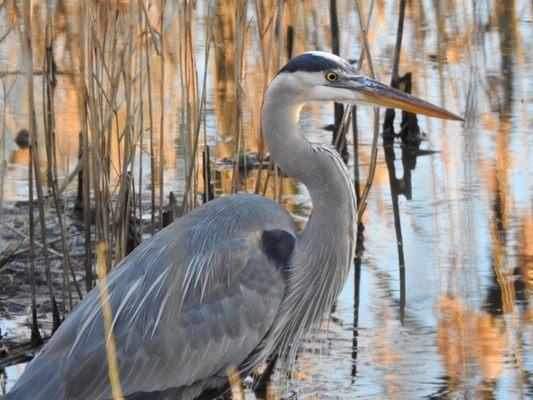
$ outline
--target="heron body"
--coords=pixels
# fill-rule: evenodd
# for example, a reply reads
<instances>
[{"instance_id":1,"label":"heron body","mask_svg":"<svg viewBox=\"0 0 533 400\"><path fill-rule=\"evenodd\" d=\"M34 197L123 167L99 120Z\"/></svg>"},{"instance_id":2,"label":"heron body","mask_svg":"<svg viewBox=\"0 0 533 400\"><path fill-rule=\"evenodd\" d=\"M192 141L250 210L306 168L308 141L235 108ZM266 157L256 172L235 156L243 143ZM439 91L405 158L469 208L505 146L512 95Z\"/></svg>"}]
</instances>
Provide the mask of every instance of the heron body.
<instances>
[{"instance_id":1,"label":"heron body","mask_svg":"<svg viewBox=\"0 0 533 400\"><path fill-rule=\"evenodd\" d=\"M106 281L113 318L112 324L121 389L126 399L193 399L206 390L221 388L225 383L229 367L248 372L275 353L293 359L298 343L310 329L328 314L346 279L353 254L356 222L356 202L354 188L342 159L335 151L326 146L309 143L298 129L299 111L305 103L311 101L338 101L379 104L394 103L402 108L445 118L458 118L444 110L392 89L385 91L385 86L360 75L343 59L326 53L312 52L293 58L274 78L265 93L262 114L262 130L273 161L287 174L305 185L311 196L313 212L304 230L298 234L290 215L282 206L262 196L239 194L213 200L185 215L138 247L109 274ZM108 375L106 345L101 306L97 287L77 306L31 363L8 395L6 399L112 399L112 394Z\"/></svg>"}]
</instances>

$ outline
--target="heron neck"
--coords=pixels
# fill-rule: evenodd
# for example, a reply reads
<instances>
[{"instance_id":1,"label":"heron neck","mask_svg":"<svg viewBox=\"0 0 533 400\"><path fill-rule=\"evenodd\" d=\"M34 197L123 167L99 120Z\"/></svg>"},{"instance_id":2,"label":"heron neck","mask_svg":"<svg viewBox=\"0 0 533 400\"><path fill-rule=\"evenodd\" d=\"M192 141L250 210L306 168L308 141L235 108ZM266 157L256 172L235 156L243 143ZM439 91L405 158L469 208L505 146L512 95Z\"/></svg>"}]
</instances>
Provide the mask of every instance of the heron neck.
<instances>
[{"instance_id":1,"label":"heron neck","mask_svg":"<svg viewBox=\"0 0 533 400\"><path fill-rule=\"evenodd\" d=\"M299 114L303 104L296 96L291 96L290 89L270 86L265 95L262 113L262 131L272 159L286 174L304 184L309 192L314 209L300 240L303 258L308 253L313 260L301 260L307 270L312 267L328 269L332 272L347 272L351 260L355 235L356 213L355 194L353 185L350 181L348 171L340 156L335 151L330 151L324 146L313 145L303 136L298 127Z\"/></svg>"},{"instance_id":2,"label":"heron neck","mask_svg":"<svg viewBox=\"0 0 533 400\"><path fill-rule=\"evenodd\" d=\"M271 158L285 173L304 184L309 191L313 205L313 210L306 227L298 239L291 261L288 290L278 312L276 321L258 359L264 359L275 351L282 355L280 359L286 360L288 366L295 357L299 342L303 339L310 328L315 326L332 311L334 302L345 283L353 256L356 220L356 209L354 187L350 183L347 169L339 155L333 151L329 151L324 147L314 146L305 139L298 129L299 114L304 102L299 100L284 86L271 84L265 94L262 113L262 132L270 152Z\"/></svg>"}]
</instances>

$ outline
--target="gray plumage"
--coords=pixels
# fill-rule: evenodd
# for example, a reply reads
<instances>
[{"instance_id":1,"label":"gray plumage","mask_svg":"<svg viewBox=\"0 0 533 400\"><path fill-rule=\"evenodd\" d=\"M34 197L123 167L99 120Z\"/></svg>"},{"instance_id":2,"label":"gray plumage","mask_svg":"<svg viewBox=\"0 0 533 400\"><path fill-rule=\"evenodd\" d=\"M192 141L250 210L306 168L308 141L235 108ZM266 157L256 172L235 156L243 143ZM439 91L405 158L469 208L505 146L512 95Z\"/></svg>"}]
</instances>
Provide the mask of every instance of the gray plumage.
<instances>
[{"instance_id":1,"label":"gray plumage","mask_svg":"<svg viewBox=\"0 0 533 400\"><path fill-rule=\"evenodd\" d=\"M187 214L131 253L108 277L108 289L114 318L113 325L121 385L125 395L182 387L182 395L189 393L198 394L205 387L223 382L227 367L239 365L255 349L270 327L286 287L277 265L270 262L260 248L261 230L274 228L295 234L293 222L283 207L261 196L236 195L214 200ZM93 290L75 309L39 355L34 359L7 398L42 399L105 399L112 398L107 376L106 355L102 317L98 290Z\"/></svg>"},{"instance_id":2,"label":"gray plumage","mask_svg":"<svg viewBox=\"0 0 533 400\"><path fill-rule=\"evenodd\" d=\"M188 213L136 249L111 272L106 280L113 317L112 330L115 339L120 382L124 396L129 399L191 399L208 389L217 389L224 385L229 366L246 373L276 353L280 356L281 368L286 368L294 360L298 345L307 332L328 314L346 279L353 254L356 220L356 201L354 188L347 169L337 152L328 147L309 143L298 130L298 117L303 104L310 101L332 101L381 104L376 96L384 95L410 110L417 106L424 111L448 116L452 114L361 76L345 60L326 53L312 52L295 58L275 76L265 93L262 114L262 130L272 158L284 172L306 186L313 202L313 212L303 232L297 234L291 217L283 207L268 199L253 195L233 195L214 200ZM112 397L108 375L106 347L99 294L97 287L77 306L36 358L28 365L25 372L7 396L8 400L23 399L79 399L104 400Z\"/></svg>"}]
</instances>

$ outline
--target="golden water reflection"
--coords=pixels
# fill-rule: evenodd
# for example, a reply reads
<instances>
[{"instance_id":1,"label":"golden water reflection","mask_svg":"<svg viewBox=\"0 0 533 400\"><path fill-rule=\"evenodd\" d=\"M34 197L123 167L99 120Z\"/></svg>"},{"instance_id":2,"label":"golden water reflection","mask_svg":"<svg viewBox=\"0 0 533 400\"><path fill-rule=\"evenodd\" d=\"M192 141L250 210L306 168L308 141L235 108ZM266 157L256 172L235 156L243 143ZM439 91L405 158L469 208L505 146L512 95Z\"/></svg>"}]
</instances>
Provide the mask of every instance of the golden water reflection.
<instances>
[{"instance_id":1,"label":"golden water reflection","mask_svg":"<svg viewBox=\"0 0 533 400\"><path fill-rule=\"evenodd\" d=\"M293 387L305 398L444 398L526 398L533 395L533 309L533 229L531 152L533 59L531 50L532 4L525 0L471 2L410 0L407 4L400 73L413 72L413 92L466 117L465 126L420 117L420 125L426 136L421 147L438 153L417 156L412 174L412 200L399 196L406 264L406 316L400 316L398 257L387 167L381 150L364 223L365 240L359 291L352 276L340 298L326 344L308 344L324 351L302 354ZM291 55L312 49L331 50L329 0L279 1L167 1L163 12L160 1L91 3L91 15L103 44L104 29L117 35L117 49L92 50L99 82L81 73L83 35L81 2L57 0L54 4L54 49L58 71L55 95L58 176L63 181L78 163L79 133L85 130L96 149L108 152L101 160L110 165L109 190L117 194L127 150L132 150L135 179L143 178L137 189L146 195L161 182L156 169L163 165L163 198L172 190L183 198L190 166L193 170L189 206L200 205L205 188L202 153L209 146L214 193L219 196L239 191L257 192L282 201L302 229L312 205L304 187L265 165L261 168L240 168L234 161L252 155L267 155L260 134L261 95L270 78ZM27 199L28 151L17 147L13 140L19 130L28 128L27 89L20 46L20 3L8 0L0 8L0 121L3 136L0 145L2 194L5 204ZM376 0L368 39L378 77L389 82L396 35L397 1ZM46 23L46 1L33 1L34 76L38 131L42 141L42 69ZM355 2L337 0L340 30L341 56L357 60L361 50ZM320 128L332 122L332 105L310 105L304 109L301 125L311 140L330 143L331 133ZM364 179L370 160L372 122L370 109L358 108L359 165ZM93 88L91 122L84 122L83 87ZM359 302L358 344L354 346L353 311L356 295ZM404 174L400 147L395 147L397 178ZM115 79L120 82L111 107L107 102ZM349 139L350 169L353 169L353 139ZM205 104L201 102L204 74L207 78ZM206 57L206 37L211 31L213 39ZM15 380L18 373L10 369L8 379ZM192 155L197 130L198 152ZM117 22L109 17L108 11L116 12ZM360 1L368 16L368 1ZM44 147L40 147L41 160L46 160ZM105 117L110 114L112 122L107 127ZM133 21L134 34L127 29Z\"/></svg>"}]
</instances>

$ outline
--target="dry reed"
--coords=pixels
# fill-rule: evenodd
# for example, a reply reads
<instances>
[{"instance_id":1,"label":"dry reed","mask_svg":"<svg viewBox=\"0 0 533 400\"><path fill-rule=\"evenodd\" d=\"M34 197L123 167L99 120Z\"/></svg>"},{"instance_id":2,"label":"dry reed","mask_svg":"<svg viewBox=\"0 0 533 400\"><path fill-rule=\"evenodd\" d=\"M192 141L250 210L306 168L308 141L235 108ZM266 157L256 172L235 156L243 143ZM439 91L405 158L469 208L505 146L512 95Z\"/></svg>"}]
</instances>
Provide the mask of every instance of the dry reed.
<instances>
[{"instance_id":1,"label":"dry reed","mask_svg":"<svg viewBox=\"0 0 533 400\"><path fill-rule=\"evenodd\" d=\"M120 381L119 371L116 354L116 348L114 336L112 329L112 325L113 317L109 297L106 278L107 270L106 261L107 245L103 243L98 244L96 253L97 257L99 284L98 285L100 300L102 307L102 316L104 323L104 332L106 340L106 348L108 369L108 373L112 392L113 400L121 400L123 399Z\"/></svg>"},{"instance_id":2,"label":"dry reed","mask_svg":"<svg viewBox=\"0 0 533 400\"><path fill-rule=\"evenodd\" d=\"M37 256L42 254L54 318L53 329L57 328L60 320L52 279L49 256L59 257L62 262L61 309L63 317L74 304L73 291L81 300L82 292L76 278L83 275L85 291L93 289L104 265L107 272L125 257L131 246L132 236L156 233L163 223L164 202L170 182L164 175L169 170L170 126L178 126L177 139L182 141L185 184L180 207L184 212L197 206L200 193L206 201L215 196L212 179L219 179L218 172L211 178L212 165L206 123L211 52L215 53L213 65L220 61L217 57L217 10L209 4L204 21L202 70L198 65L199 53L194 3L189 1L170 2L163 0L156 2L138 1L125 8L121 2L79 2L79 50L73 54L71 78L78 93L78 112L81 122L79 141L80 157L74 169L61 184L58 175L59 146L57 142L55 85L58 74L66 72L57 69L54 51L56 18L52 11L52 1L47 0L42 70L33 71L31 29L25 29L24 42L30 123L29 197L30 211L29 232L17 231L22 238L11 252L16 253L23 243L29 242L29 278L31 285L34 344L38 343L35 279L35 269L39 266ZM231 66L226 76L235 104L229 116L232 120L231 158L233 162L228 192L249 191L247 156L252 138L256 138L260 162L251 190L281 201L287 186L279 169L270 163L264 168L265 151L258 122L263 90L273 75L301 44L297 35L298 28L309 29L300 16L302 10L310 12L305 4L289 4L281 0L255 1L253 9L244 1L234 0L235 15L223 29L229 29L234 39ZM84 243L83 266L69 254L68 211L62 203L66 187L79 175L79 206L82 211ZM34 96L33 77L37 72L42 80L42 131L46 152L46 181L47 193L43 193L39 154L36 150L38 137ZM50 248L45 217L53 208L59 229L61 252ZM335 145L343 147L352 116L349 112L343 119ZM257 79L248 64L249 48L256 44L260 52L257 62ZM32 1L23 2L24 27L31 26ZM368 29L373 4L372 0L368 20L360 15L361 27ZM169 87L178 87L176 97L168 96ZM261 82L258 88L251 86L253 78ZM364 39L367 60L371 62L367 43ZM175 120L172 111L174 106L180 110ZM33 206L35 199L38 206L37 219ZM149 221L144 221L145 210L150 214ZM96 243L105 243L106 247L96 248ZM147 222L149 229L143 230L143 222Z\"/></svg>"}]
</instances>

